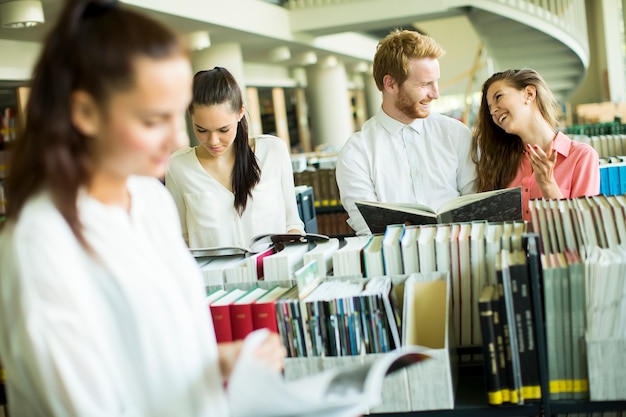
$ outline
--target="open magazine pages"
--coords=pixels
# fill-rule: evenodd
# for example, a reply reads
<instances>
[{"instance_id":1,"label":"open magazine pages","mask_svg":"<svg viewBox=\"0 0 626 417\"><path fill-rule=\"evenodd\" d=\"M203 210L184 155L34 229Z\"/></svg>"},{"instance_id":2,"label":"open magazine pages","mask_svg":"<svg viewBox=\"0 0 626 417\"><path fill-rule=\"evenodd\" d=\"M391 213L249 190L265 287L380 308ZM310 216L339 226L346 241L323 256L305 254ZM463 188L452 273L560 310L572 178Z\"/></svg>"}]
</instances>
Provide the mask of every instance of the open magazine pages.
<instances>
[{"instance_id":1,"label":"open magazine pages","mask_svg":"<svg viewBox=\"0 0 626 417\"><path fill-rule=\"evenodd\" d=\"M229 380L228 393L232 417L292 416L311 417L352 417L368 413L369 409L380 404L384 377L395 371L430 358L427 348L415 346L399 349L380 356L377 360L363 365L332 369L292 381L286 381L282 375L272 370L254 357L253 350L268 334L268 329L261 329L252 333L245 339L239 359Z\"/></svg>"},{"instance_id":2,"label":"open magazine pages","mask_svg":"<svg viewBox=\"0 0 626 417\"><path fill-rule=\"evenodd\" d=\"M231 255L248 255L262 252L273 246L278 252L287 245L293 243L324 241L330 240L328 236L314 233L305 233L301 234L295 233L285 233L283 234L261 234L256 236L251 239L249 247L233 246L221 246L201 248L189 248L192 255L197 258Z\"/></svg>"}]
</instances>

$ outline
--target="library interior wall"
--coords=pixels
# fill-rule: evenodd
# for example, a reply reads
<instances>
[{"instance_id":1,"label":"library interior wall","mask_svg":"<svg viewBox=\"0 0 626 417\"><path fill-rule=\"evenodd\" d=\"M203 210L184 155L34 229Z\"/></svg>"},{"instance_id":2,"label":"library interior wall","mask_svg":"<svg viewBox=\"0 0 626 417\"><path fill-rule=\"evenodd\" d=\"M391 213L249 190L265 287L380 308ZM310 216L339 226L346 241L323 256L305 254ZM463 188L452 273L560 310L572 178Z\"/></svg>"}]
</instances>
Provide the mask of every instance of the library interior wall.
<instances>
[{"instance_id":1,"label":"library interior wall","mask_svg":"<svg viewBox=\"0 0 626 417\"><path fill-rule=\"evenodd\" d=\"M605 16L612 13L604 14L603 9L609 8L609 2L599 1L586 2L586 9L590 50L589 66L584 79L580 86L569 98L569 102L574 106L578 104L611 101L611 95L609 85L607 51L611 51L611 54L621 56L621 61L625 64L610 69L614 71L622 71L622 80L626 71L626 63L624 59L623 45L624 41L619 33L605 34L603 21ZM625 101L624 93L622 85L622 96L621 101ZM615 19L619 18L613 10L612 14ZM626 4L626 0L622 0L622 4ZM615 30L617 25L611 25ZM622 14L622 21L626 20Z\"/></svg>"},{"instance_id":2,"label":"library interior wall","mask_svg":"<svg viewBox=\"0 0 626 417\"><path fill-rule=\"evenodd\" d=\"M574 109L577 104L607 101L611 99L608 87L607 58L606 50L619 52L623 50L620 33L610 37L604 35L603 17L612 14L603 11L602 7L620 2L624 6L626 0L602 0L586 2L588 21L588 30L590 38L590 56L589 68L580 87L568 99ZM442 79L449 79L470 69L476 48L467 46L469 41L473 46L478 44L473 31L468 31L469 24L463 22L464 16L455 16L450 18L420 22L420 28L433 36L443 45L447 52L442 59ZM214 44L208 51L216 58L206 61L207 52L203 52L205 62L194 62L194 68L200 68L218 64L229 67L246 86L252 83L260 85L286 86L297 82L281 64L260 67L253 63L225 60L223 55L218 59L218 51L222 48L229 50L240 48L236 43L231 44ZM13 41L0 39L0 80L28 80L40 49L39 43ZM379 100L374 101L378 93L376 89L365 87L369 114L377 107ZM474 91L478 91L482 82L488 74L478 73L473 86ZM465 89L468 79L463 79L457 83L460 89ZM442 95L451 93L453 89L443 85ZM619 19L614 12L612 17ZM622 13L626 8L622 6Z\"/></svg>"}]
</instances>

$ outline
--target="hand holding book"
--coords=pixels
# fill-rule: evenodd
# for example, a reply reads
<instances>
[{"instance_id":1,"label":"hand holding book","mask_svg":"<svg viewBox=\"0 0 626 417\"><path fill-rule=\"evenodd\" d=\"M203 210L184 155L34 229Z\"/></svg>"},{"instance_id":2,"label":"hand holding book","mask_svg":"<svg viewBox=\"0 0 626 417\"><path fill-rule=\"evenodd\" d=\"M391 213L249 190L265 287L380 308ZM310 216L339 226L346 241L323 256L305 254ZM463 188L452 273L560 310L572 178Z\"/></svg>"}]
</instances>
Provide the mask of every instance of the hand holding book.
<instances>
[{"instance_id":1,"label":"hand holding book","mask_svg":"<svg viewBox=\"0 0 626 417\"><path fill-rule=\"evenodd\" d=\"M388 224L432 224L464 222L479 220L485 220L493 222L515 220L522 220L522 206L521 187L520 187L463 195L442 204L437 210L420 204L408 203L391 203L367 201L359 201L355 203L361 213L372 233L384 233Z\"/></svg>"},{"instance_id":2,"label":"hand holding book","mask_svg":"<svg viewBox=\"0 0 626 417\"><path fill-rule=\"evenodd\" d=\"M240 355L229 382L228 392L232 417L295 416L319 416L352 417L367 413L370 408L380 403L383 380L385 376L405 367L430 358L426 348L415 346L399 349L384 355L374 361L364 365L332 369L301 379L286 382L280 373L256 359L253 352L256 346L266 338L268 331L264 329L251 333L245 340Z\"/></svg>"}]
</instances>

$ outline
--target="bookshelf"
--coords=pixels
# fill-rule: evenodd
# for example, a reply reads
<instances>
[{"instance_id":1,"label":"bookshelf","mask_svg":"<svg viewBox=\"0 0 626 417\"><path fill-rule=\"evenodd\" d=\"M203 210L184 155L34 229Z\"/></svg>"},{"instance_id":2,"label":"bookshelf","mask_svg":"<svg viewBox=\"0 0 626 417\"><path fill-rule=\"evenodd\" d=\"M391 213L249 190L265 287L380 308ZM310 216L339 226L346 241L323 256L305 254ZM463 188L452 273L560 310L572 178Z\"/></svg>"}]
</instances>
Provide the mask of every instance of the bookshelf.
<instances>
[{"instance_id":1,"label":"bookshelf","mask_svg":"<svg viewBox=\"0 0 626 417\"><path fill-rule=\"evenodd\" d=\"M10 156L10 144L15 139L18 128L24 121L22 117L23 113L23 108L27 99L28 89L22 86L23 83L12 81L0 81L0 223L4 220L6 200L4 189L4 181L7 175Z\"/></svg>"}]
</instances>

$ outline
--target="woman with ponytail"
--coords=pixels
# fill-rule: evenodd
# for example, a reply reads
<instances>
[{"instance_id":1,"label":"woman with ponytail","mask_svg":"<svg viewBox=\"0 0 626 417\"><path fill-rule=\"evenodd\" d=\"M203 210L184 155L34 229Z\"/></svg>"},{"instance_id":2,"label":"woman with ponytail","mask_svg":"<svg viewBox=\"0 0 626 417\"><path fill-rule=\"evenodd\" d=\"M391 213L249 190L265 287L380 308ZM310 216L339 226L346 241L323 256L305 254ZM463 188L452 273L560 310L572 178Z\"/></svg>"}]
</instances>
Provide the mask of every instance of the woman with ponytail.
<instances>
[{"instance_id":1,"label":"woman with ponytail","mask_svg":"<svg viewBox=\"0 0 626 417\"><path fill-rule=\"evenodd\" d=\"M232 75L226 68L216 67L210 70L196 72L193 82L193 97L188 109L194 133L199 143L196 147L184 149L172 156L168 167L165 182L177 205L184 238L190 248L198 248L222 246L248 246L254 236L267 233L304 233L303 223L299 217L295 198L293 174L288 150L283 141L273 136L265 135L250 139L241 89Z\"/></svg>"},{"instance_id":2,"label":"woman with ponytail","mask_svg":"<svg viewBox=\"0 0 626 417\"><path fill-rule=\"evenodd\" d=\"M0 234L0 357L5 368L9 411L12 416L48 417L87 416L229 416L229 408L224 387L242 343L217 346L209 311L205 303L205 290L199 269L183 240L173 200L161 182L170 154L181 145L185 109L191 100L192 72L188 56L177 35L158 23L112 0L68 0L46 39L31 79L25 126L14 144L7 183L7 215ZM259 346L256 356L276 370L281 370L285 351L275 334Z\"/></svg>"}]
</instances>

